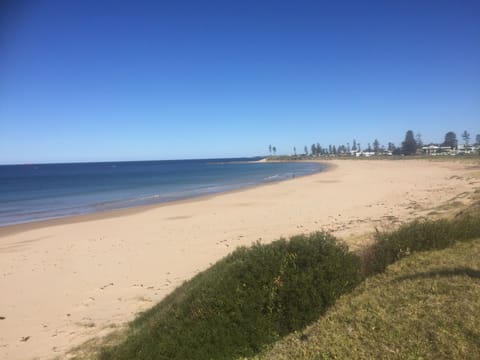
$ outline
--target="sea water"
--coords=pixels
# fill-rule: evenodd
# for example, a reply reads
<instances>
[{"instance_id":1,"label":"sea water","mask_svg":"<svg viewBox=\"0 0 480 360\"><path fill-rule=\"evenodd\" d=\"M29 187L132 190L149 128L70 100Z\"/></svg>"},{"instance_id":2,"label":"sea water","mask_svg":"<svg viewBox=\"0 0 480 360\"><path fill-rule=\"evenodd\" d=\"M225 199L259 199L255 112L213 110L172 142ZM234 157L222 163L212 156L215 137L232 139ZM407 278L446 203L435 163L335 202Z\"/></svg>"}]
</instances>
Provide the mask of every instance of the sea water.
<instances>
[{"instance_id":1,"label":"sea water","mask_svg":"<svg viewBox=\"0 0 480 360\"><path fill-rule=\"evenodd\" d=\"M0 165L0 226L29 222L136 206L167 202L223 192L314 173L322 170L325 165L318 163L290 162L275 163L271 162L257 162L258 159L209 159L205 160L184 160L84 163L15 165Z\"/></svg>"}]
</instances>

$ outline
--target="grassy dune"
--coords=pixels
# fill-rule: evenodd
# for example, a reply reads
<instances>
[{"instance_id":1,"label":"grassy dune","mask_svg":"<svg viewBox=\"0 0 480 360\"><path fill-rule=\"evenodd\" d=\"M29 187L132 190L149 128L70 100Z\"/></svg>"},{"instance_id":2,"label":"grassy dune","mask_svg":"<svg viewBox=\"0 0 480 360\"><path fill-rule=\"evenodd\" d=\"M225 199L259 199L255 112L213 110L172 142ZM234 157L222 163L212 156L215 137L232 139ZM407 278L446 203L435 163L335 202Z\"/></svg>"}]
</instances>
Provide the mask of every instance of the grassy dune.
<instances>
[{"instance_id":1,"label":"grassy dune","mask_svg":"<svg viewBox=\"0 0 480 360\"><path fill-rule=\"evenodd\" d=\"M295 236L288 241L280 240L267 245L257 244L250 248L240 248L204 272L199 274L176 290L163 301L136 319L130 326L126 340L119 345L103 350L100 359L216 359L236 358L255 354L265 346L294 331L300 329L315 320L329 308L341 294L351 291L361 280L359 258L337 243L333 237L324 233L316 233L309 236Z\"/></svg>"},{"instance_id":2,"label":"grassy dune","mask_svg":"<svg viewBox=\"0 0 480 360\"><path fill-rule=\"evenodd\" d=\"M93 346L90 351L80 348L76 353L78 358L127 359L236 359L262 354L259 358L272 359L377 358L474 358L480 351L480 259L480 237L480 208L475 205L449 220L422 220L407 224L394 231L377 232L374 244L355 255L328 233L319 233L279 240L268 245L256 244L250 248L240 248L177 289L161 302L132 322L110 346Z\"/></svg>"},{"instance_id":3,"label":"grassy dune","mask_svg":"<svg viewBox=\"0 0 480 360\"><path fill-rule=\"evenodd\" d=\"M424 252L415 254L389 266L385 273L377 275L368 279L350 294L344 295L326 315L305 330L291 335L274 345L272 349L255 359L473 359L478 359L480 349L480 239L469 242L458 243L452 247L442 250Z\"/></svg>"},{"instance_id":4,"label":"grassy dune","mask_svg":"<svg viewBox=\"0 0 480 360\"><path fill-rule=\"evenodd\" d=\"M260 359L477 359L480 352L480 247L480 202L476 202L450 219L414 221L390 232L377 232L374 244L362 251L362 265L366 280L349 294L342 296L326 315L304 330L289 335L255 358Z\"/></svg>"}]
</instances>

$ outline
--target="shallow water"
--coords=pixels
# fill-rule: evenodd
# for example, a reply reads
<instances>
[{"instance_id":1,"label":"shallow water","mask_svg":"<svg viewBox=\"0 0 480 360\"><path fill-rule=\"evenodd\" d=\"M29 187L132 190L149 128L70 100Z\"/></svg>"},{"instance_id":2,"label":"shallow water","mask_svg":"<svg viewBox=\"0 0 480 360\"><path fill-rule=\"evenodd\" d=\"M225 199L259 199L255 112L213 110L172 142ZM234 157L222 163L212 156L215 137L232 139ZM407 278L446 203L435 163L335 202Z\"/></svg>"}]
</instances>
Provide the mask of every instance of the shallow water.
<instances>
[{"instance_id":1,"label":"shallow water","mask_svg":"<svg viewBox=\"0 0 480 360\"><path fill-rule=\"evenodd\" d=\"M325 166L318 163L260 163L252 161L257 159L209 159L199 160L147 161L123 162L18 165L0 166L0 226L22 223L115 209L165 202L228 191L264 183L283 180L298 176L308 175L322 170Z\"/></svg>"}]
</instances>

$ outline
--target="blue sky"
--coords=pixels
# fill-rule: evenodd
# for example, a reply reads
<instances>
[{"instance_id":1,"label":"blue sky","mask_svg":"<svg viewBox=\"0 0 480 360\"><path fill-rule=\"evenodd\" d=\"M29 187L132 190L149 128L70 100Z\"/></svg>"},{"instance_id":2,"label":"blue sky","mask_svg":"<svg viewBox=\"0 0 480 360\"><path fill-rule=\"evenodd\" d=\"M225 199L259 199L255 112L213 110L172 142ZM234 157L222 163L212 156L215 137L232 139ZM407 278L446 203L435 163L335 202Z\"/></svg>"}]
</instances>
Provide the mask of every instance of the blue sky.
<instances>
[{"instance_id":1,"label":"blue sky","mask_svg":"<svg viewBox=\"0 0 480 360\"><path fill-rule=\"evenodd\" d=\"M473 139L480 130L480 2L464 0L340 1L200 1L20 1L2 1L0 8L0 163L19 163L254 156L268 153L269 143L285 154L318 142L323 146L345 144L354 138L364 146L376 138L383 144L389 142L400 143L409 129L421 134L424 142L441 142L446 131L469 131Z\"/></svg>"}]
</instances>

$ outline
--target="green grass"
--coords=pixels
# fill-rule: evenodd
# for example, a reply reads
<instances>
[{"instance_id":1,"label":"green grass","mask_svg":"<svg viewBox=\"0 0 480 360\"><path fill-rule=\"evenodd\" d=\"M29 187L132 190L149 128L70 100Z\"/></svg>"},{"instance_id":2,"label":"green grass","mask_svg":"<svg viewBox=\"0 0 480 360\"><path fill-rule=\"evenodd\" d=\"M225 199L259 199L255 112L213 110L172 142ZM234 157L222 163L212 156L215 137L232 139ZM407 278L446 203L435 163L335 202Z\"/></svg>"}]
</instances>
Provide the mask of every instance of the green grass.
<instances>
[{"instance_id":1,"label":"green grass","mask_svg":"<svg viewBox=\"0 0 480 360\"><path fill-rule=\"evenodd\" d=\"M327 233L315 233L308 236L295 236L288 241L280 240L267 245L256 244L250 248L240 248L204 272L199 274L175 291L163 301L136 319L130 326L126 340L119 345L105 349L99 358L104 359L230 359L256 354L265 346L294 331L302 328L315 320L329 308L341 294L351 291L362 279L360 272L360 259Z\"/></svg>"},{"instance_id":2,"label":"green grass","mask_svg":"<svg viewBox=\"0 0 480 360\"><path fill-rule=\"evenodd\" d=\"M480 239L458 243L447 249L417 253L388 267L386 272L369 278L351 293L340 298L324 317L303 331L291 335L274 345L272 349L255 359L439 359L478 359L480 352Z\"/></svg>"}]
</instances>

